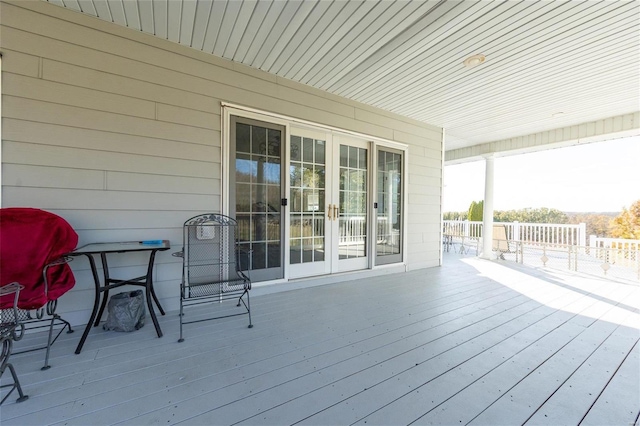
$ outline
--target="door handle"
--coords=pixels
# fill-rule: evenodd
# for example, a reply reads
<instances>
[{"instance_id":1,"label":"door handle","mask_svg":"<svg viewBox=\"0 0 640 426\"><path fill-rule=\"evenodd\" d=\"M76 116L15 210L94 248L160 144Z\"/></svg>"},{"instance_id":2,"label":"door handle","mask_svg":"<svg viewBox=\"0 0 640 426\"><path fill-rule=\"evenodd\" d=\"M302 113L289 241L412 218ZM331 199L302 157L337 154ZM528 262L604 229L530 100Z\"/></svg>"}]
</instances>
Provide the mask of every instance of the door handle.
<instances>
[{"instance_id":1,"label":"door handle","mask_svg":"<svg viewBox=\"0 0 640 426\"><path fill-rule=\"evenodd\" d=\"M337 205L335 205L333 206L334 212L334 220L337 220L338 218L339 210Z\"/></svg>"},{"instance_id":2,"label":"door handle","mask_svg":"<svg viewBox=\"0 0 640 426\"><path fill-rule=\"evenodd\" d=\"M333 220L332 214L333 210L332 205L330 204L328 205L327 216L329 220Z\"/></svg>"}]
</instances>

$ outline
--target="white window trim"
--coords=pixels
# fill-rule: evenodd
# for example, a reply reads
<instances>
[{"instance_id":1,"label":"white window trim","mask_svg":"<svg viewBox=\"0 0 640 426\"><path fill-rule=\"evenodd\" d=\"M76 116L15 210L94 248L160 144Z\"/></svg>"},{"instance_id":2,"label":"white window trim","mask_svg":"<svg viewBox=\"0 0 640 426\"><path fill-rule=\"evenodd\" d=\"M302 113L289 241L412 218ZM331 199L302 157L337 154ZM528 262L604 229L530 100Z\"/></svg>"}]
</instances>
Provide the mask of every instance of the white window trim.
<instances>
[{"instance_id":1,"label":"white window trim","mask_svg":"<svg viewBox=\"0 0 640 426\"><path fill-rule=\"evenodd\" d=\"M356 137L361 139L370 140L383 145L401 150L408 150L408 145L395 141L358 132L351 131L328 125L313 122L281 114L261 110L245 106L225 102L221 102L223 112L222 116L224 121L225 110L232 110L236 111L236 115L244 116L245 113L252 114L256 114L261 117L260 119L264 121L266 117L276 120L281 120L277 123L287 122L289 124L295 124L299 126L308 127L315 129L321 129ZM253 118L249 114L247 118Z\"/></svg>"}]
</instances>

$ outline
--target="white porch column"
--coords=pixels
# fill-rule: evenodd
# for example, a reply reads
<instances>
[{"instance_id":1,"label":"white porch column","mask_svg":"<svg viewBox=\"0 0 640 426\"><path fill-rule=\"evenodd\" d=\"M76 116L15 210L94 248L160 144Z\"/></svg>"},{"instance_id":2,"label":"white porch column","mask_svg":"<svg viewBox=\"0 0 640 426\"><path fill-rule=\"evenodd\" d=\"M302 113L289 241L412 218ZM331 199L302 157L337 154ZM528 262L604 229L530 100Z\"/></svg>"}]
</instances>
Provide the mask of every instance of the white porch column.
<instances>
[{"instance_id":1,"label":"white porch column","mask_svg":"<svg viewBox=\"0 0 640 426\"><path fill-rule=\"evenodd\" d=\"M483 206L483 222L482 239L483 243L480 257L486 259L496 259L492 249L493 243L493 220L494 182L494 157L491 155L485 157L485 190Z\"/></svg>"}]
</instances>

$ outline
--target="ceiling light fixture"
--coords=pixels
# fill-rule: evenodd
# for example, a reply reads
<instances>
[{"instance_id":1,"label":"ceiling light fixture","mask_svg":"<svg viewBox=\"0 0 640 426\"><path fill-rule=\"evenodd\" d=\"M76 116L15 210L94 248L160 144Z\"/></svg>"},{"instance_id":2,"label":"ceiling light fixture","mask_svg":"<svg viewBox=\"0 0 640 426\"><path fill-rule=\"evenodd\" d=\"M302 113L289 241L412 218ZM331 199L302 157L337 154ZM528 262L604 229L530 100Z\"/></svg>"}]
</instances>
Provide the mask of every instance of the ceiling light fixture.
<instances>
[{"instance_id":1,"label":"ceiling light fixture","mask_svg":"<svg viewBox=\"0 0 640 426\"><path fill-rule=\"evenodd\" d=\"M483 63L486 59L484 55L480 54L476 54L469 57L463 61L464 66L468 68L472 68L477 66Z\"/></svg>"}]
</instances>

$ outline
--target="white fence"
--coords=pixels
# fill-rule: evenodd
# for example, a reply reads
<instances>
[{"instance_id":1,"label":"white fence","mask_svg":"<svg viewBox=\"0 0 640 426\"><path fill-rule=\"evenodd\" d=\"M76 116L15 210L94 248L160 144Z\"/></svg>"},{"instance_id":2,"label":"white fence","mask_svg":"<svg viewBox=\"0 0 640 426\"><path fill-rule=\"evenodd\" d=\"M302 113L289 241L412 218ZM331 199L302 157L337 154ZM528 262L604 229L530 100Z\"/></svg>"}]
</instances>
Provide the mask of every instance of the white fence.
<instances>
[{"instance_id":1,"label":"white fence","mask_svg":"<svg viewBox=\"0 0 640 426\"><path fill-rule=\"evenodd\" d=\"M640 240L623 239L607 238L603 238L591 235L589 239L589 245L587 252L592 256L602 260L607 263L635 267L639 270L639 279L640 277Z\"/></svg>"},{"instance_id":2,"label":"white fence","mask_svg":"<svg viewBox=\"0 0 640 426\"><path fill-rule=\"evenodd\" d=\"M591 236L586 244L586 225L582 223L577 225L555 224L536 224L512 222L508 223L495 222L493 226L504 226L506 237L498 241L494 230L494 251L499 252L500 258L534 266L545 266L583 272L634 281L640 281L640 240L604 238ZM459 253L464 253L475 247L477 255L481 245L482 229L482 222L452 221L446 220L443 228L445 250L449 252L451 247Z\"/></svg>"},{"instance_id":3,"label":"white fence","mask_svg":"<svg viewBox=\"0 0 640 426\"><path fill-rule=\"evenodd\" d=\"M623 239L609 238L604 238L591 235L589 241L589 246L595 248L608 248L617 249L638 250L640 247L640 240Z\"/></svg>"},{"instance_id":4,"label":"white fence","mask_svg":"<svg viewBox=\"0 0 640 426\"><path fill-rule=\"evenodd\" d=\"M346 215L340 218L339 225L339 239L340 245L364 244L367 234L366 219L364 216L354 216L350 217ZM399 229L394 228L393 222L386 217L377 217L376 239L378 243L386 243L394 245L398 244L399 238Z\"/></svg>"},{"instance_id":5,"label":"white fence","mask_svg":"<svg viewBox=\"0 0 640 426\"><path fill-rule=\"evenodd\" d=\"M363 216L354 216L350 217L345 215L339 218L339 243L341 246L348 245L360 245L364 243L366 235L366 218Z\"/></svg>"},{"instance_id":6,"label":"white fence","mask_svg":"<svg viewBox=\"0 0 640 426\"><path fill-rule=\"evenodd\" d=\"M586 245L586 224L582 223L578 224L553 224L531 223L509 222L494 222L494 226L505 226L507 240L523 242L534 245L538 244L551 245ZM460 221L444 220L444 235L454 237L463 238L469 241L481 239L482 235L483 223L478 221Z\"/></svg>"}]
</instances>

